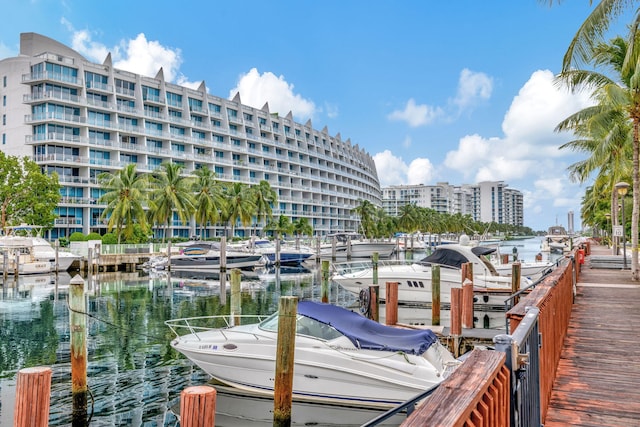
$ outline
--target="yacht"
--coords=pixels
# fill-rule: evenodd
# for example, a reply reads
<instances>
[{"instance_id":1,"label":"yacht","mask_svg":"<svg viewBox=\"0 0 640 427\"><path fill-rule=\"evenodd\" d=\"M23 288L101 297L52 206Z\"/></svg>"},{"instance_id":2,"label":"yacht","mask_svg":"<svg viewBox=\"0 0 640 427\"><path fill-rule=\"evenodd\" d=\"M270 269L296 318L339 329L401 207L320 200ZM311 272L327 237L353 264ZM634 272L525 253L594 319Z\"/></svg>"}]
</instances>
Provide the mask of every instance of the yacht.
<instances>
[{"instance_id":1,"label":"yacht","mask_svg":"<svg viewBox=\"0 0 640 427\"><path fill-rule=\"evenodd\" d=\"M81 256L60 248L56 249L42 235L43 226L21 224L18 226L11 226L5 227L6 236L0 237L0 246L3 240L12 236L24 238L31 250L33 258L39 262L47 262L51 264L51 271L67 271L75 261L80 261Z\"/></svg>"}]
</instances>

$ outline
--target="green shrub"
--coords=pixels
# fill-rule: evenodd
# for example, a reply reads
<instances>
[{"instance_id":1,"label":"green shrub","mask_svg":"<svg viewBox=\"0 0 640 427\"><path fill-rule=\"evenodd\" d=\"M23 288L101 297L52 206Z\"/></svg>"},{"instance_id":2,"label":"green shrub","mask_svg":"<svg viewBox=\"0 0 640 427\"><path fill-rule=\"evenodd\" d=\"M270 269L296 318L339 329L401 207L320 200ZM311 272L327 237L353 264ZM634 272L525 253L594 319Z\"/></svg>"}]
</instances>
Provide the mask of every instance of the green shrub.
<instances>
[{"instance_id":1,"label":"green shrub","mask_svg":"<svg viewBox=\"0 0 640 427\"><path fill-rule=\"evenodd\" d=\"M101 239L103 244L117 244L117 238L115 234L113 233L107 233L103 235Z\"/></svg>"},{"instance_id":2,"label":"green shrub","mask_svg":"<svg viewBox=\"0 0 640 427\"><path fill-rule=\"evenodd\" d=\"M78 242L87 241L87 239L85 235L83 233L79 232L73 232L69 237L69 241L72 242Z\"/></svg>"},{"instance_id":3,"label":"green shrub","mask_svg":"<svg viewBox=\"0 0 640 427\"><path fill-rule=\"evenodd\" d=\"M96 232L92 232L88 234L86 240L102 240L102 236L98 233Z\"/></svg>"}]
</instances>

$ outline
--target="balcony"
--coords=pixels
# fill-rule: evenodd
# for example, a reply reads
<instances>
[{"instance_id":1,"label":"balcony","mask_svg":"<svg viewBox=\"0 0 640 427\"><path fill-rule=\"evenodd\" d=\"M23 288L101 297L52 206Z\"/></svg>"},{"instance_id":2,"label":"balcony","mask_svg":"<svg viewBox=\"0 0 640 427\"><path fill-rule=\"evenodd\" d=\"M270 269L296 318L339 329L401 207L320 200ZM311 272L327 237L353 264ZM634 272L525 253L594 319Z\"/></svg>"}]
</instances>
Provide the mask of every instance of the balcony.
<instances>
[{"instance_id":1,"label":"balcony","mask_svg":"<svg viewBox=\"0 0 640 427\"><path fill-rule=\"evenodd\" d=\"M57 91L48 91L46 92L41 92L23 95L23 102L28 103L40 102L44 100L52 99L53 100L70 102L76 104L82 104L79 96L61 92Z\"/></svg>"},{"instance_id":2,"label":"balcony","mask_svg":"<svg viewBox=\"0 0 640 427\"><path fill-rule=\"evenodd\" d=\"M78 124L82 122L82 118L78 115L67 114L55 112L44 112L31 115L25 115L25 123L30 124L35 124L39 122L48 121L57 121L69 123Z\"/></svg>"},{"instance_id":3,"label":"balcony","mask_svg":"<svg viewBox=\"0 0 640 427\"><path fill-rule=\"evenodd\" d=\"M87 81L86 83L86 87L87 89L91 89L93 91L99 91L106 92L110 94L113 93L113 86L111 85L99 82L91 81Z\"/></svg>"},{"instance_id":4,"label":"balcony","mask_svg":"<svg viewBox=\"0 0 640 427\"><path fill-rule=\"evenodd\" d=\"M27 84L48 81L53 81L68 84L75 86L81 87L84 81L76 76L71 76L59 73L57 73L46 71L42 72L23 74L22 77L22 82Z\"/></svg>"}]
</instances>

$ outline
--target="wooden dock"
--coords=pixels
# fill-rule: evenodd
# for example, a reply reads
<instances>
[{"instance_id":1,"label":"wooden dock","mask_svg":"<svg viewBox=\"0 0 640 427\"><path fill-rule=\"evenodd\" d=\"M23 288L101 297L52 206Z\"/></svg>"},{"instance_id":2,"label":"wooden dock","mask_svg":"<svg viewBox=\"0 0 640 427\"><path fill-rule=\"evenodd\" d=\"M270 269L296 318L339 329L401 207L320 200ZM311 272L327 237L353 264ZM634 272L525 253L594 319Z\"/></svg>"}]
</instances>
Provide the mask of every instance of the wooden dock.
<instances>
[{"instance_id":1,"label":"wooden dock","mask_svg":"<svg viewBox=\"0 0 640 427\"><path fill-rule=\"evenodd\" d=\"M640 282L632 282L630 270L590 267L590 256L586 256L586 263L582 267L577 286L577 294L555 380L546 418L544 422L544 427L577 426L596 426L619 427L640 426L640 327ZM606 247L591 245L591 254L596 260L607 256L612 252Z\"/></svg>"}]
</instances>

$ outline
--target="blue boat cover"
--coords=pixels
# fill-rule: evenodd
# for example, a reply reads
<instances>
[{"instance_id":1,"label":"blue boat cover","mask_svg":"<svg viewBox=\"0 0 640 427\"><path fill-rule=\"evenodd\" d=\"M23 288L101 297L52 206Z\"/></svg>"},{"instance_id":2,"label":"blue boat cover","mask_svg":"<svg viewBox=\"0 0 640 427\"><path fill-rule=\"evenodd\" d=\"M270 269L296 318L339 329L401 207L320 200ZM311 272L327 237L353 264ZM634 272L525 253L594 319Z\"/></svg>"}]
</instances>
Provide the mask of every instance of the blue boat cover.
<instances>
[{"instance_id":1,"label":"blue boat cover","mask_svg":"<svg viewBox=\"0 0 640 427\"><path fill-rule=\"evenodd\" d=\"M411 354L420 355L426 351L431 345L439 340L432 330L415 330L403 329L387 326L366 318L359 314L344 308L332 305L310 301L299 301L298 306L298 313L317 321L331 326L349 338L356 347L366 349L392 351L400 351Z\"/></svg>"}]
</instances>

